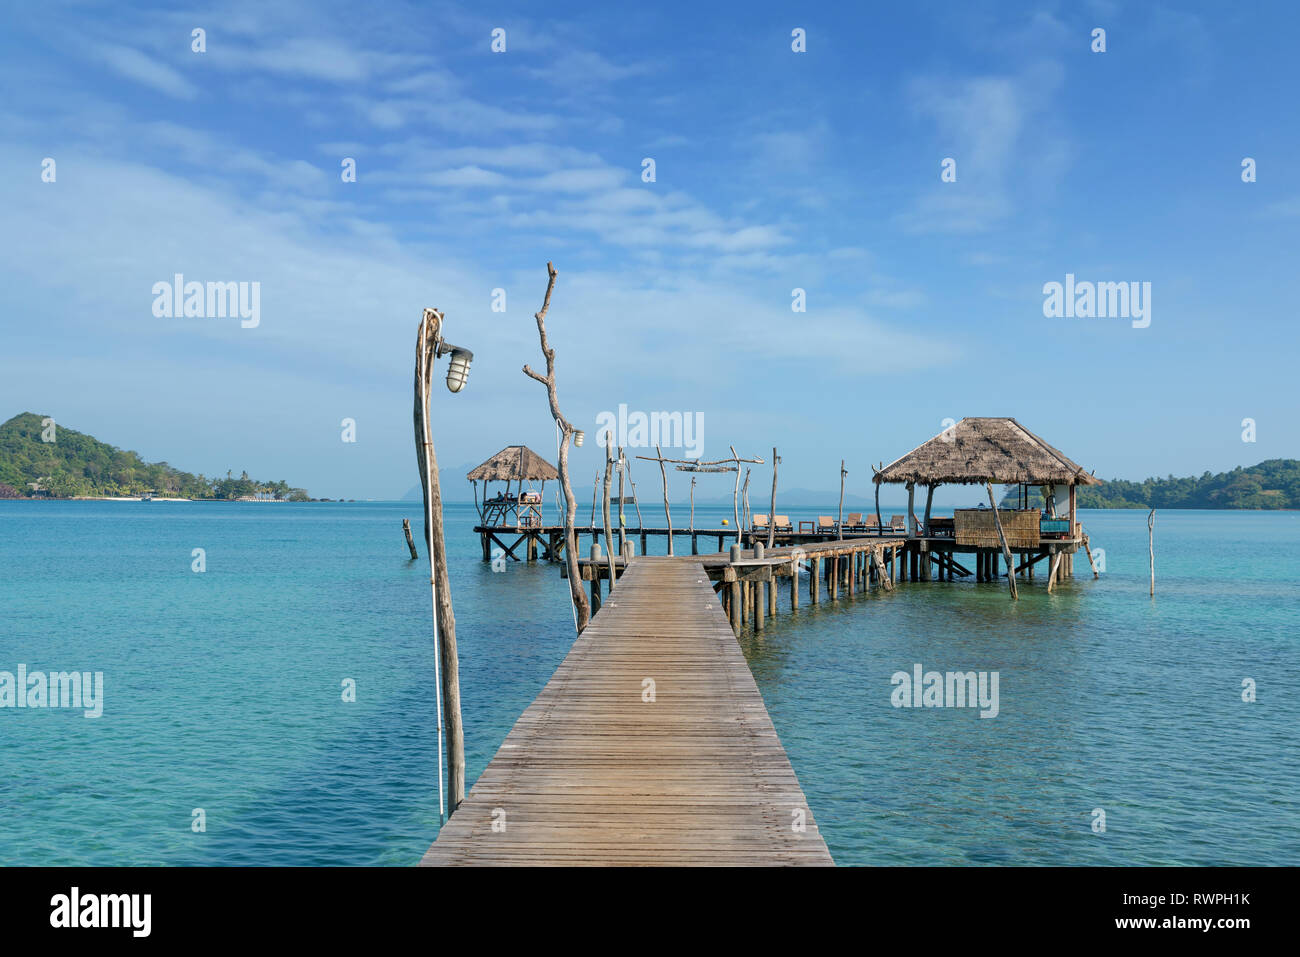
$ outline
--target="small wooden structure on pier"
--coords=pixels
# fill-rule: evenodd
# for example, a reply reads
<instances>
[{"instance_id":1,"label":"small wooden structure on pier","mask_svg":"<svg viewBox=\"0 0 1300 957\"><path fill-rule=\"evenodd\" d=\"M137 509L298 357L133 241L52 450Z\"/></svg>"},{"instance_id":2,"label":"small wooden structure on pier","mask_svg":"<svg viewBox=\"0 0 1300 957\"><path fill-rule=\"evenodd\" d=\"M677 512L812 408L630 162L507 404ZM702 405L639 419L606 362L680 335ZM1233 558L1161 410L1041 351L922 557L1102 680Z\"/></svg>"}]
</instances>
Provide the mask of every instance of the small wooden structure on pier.
<instances>
[{"instance_id":1,"label":"small wooden structure on pier","mask_svg":"<svg viewBox=\"0 0 1300 957\"><path fill-rule=\"evenodd\" d=\"M1076 490L1079 485L1099 485L1101 481L1010 417L968 417L878 471L874 478L877 504L881 483L905 484L908 492L907 534L914 572L928 581L933 567L939 578L972 574L954 556L959 553L972 554L977 581L987 581L999 578L999 557L1009 551L1019 556L1013 574L1033 577L1036 563L1050 558L1049 591L1057 579L1073 574L1073 556L1081 544L1087 547L1087 540L1077 519ZM934 490L942 484L986 485L991 499L993 484L1018 486L1019 509L1003 509L990 502L990 508L956 509L950 520L930 516ZM1027 507L1029 487L1042 486L1045 510ZM927 486L923 519L916 518L915 495L917 485Z\"/></svg>"},{"instance_id":2,"label":"small wooden structure on pier","mask_svg":"<svg viewBox=\"0 0 1300 957\"><path fill-rule=\"evenodd\" d=\"M539 541L549 553L554 544L554 536L546 534L544 515L545 482L558 480L558 472L554 466L522 444L505 448L468 473L466 478L473 484L475 501L480 521L475 531L480 535L484 561L491 559L491 546L496 543L511 560L519 560L514 551L525 542L528 561L536 558ZM488 497L491 482L505 482L505 488L492 497ZM478 481L484 482L483 501L478 500ZM506 544L505 540L513 537L513 544ZM532 483L541 483L535 489Z\"/></svg>"}]
</instances>

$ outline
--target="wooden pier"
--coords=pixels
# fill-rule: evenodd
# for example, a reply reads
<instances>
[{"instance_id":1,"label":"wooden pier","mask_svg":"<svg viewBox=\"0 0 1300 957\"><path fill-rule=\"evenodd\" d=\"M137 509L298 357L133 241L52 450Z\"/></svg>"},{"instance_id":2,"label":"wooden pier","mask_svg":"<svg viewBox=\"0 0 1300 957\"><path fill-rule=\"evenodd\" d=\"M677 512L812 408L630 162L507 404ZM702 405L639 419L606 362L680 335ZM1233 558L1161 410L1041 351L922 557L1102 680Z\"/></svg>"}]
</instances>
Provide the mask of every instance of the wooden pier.
<instances>
[{"instance_id":1,"label":"wooden pier","mask_svg":"<svg viewBox=\"0 0 1300 957\"><path fill-rule=\"evenodd\" d=\"M493 546L500 549L502 558L517 561L535 561L539 559L557 563L563 560L565 528L561 525L514 526L510 525L480 525L473 529L480 538L484 561L491 561ZM652 527L624 527L621 538L628 541L640 541L639 554L646 555L650 538L666 537L671 533L673 538L691 538L691 554L699 554L701 539L706 546L716 538L719 550L736 540L735 528L701 529ZM580 544L586 536L593 542L603 541L603 526L575 525L575 535ZM620 538L619 528L613 527L612 536L617 543ZM518 554L522 544L523 555Z\"/></svg>"},{"instance_id":2,"label":"wooden pier","mask_svg":"<svg viewBox=\"0 0 1300 957\"><path fill-rule=\"evenodd\" d=\"M688 558L640 557L629 561L615 588L540 694L515 724L500 749L420 862L424 865L829 865L833 863L702 562Z\"/></svg>"}]
</instances>

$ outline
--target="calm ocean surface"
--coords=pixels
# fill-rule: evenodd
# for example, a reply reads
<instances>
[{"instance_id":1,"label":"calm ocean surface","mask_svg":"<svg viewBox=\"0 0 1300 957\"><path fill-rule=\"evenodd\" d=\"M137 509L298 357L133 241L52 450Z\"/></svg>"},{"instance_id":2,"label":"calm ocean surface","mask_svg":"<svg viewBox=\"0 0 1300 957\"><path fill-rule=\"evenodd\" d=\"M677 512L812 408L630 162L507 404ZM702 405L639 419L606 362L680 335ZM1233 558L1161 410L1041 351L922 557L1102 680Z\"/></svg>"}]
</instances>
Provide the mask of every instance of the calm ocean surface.
<instances>
[{"instance_id":1,"label":"calm ocean surface","mask_svg":"<svg viewBox=\"0 0 1300 957\"><path fill-rule=\"evenodd\" d=\"M1095 582L1080 554L1074 580L1049 597L1041 576L1012 604L1004 585L920 583L788 613L786 588L776 620L740 642L829 847L839 864L1300 864L1300 518L1295 513L1163 512L1156 515L1157 597L1148 599L1145 511L1083 512L1094 547L1104 549L1106 572ZM101 719L59 709L0 709L0 864L413 864L435 837L438 825L433 661L426 560L410 563L399 524L409 516L419 538L420 504L0 502L0 669L103 671L106 695ZM565 655L574 636L567 592L555 566L512 564L500 575L481 562L471 505L450 505L447 514L470 782ZM890 676L920 663L927 670L999 671L1000 715L987 721L970 709L894 709ZM716 525L729 507L697 509L697 525ZM1242 703L1242 678L1258 682L1258 702ZM190 571L194 548L206 549L206 573ZM341 701L341 681L355 679L357 702ZM1091 831L1095 807L1106 812L1106 833ZM196 807L206 814L206 833L190 830ZM662 524L662 512L646 508L646 524Z\"/></svg>"}]
</instances>

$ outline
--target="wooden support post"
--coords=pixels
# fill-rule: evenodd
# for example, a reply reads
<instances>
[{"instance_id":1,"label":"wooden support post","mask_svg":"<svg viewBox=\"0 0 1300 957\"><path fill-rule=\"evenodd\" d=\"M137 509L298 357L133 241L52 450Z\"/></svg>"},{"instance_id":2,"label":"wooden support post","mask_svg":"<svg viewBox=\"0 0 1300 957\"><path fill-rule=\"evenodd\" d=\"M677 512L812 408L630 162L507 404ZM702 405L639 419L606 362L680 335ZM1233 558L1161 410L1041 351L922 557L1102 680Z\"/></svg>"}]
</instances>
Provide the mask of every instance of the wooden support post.
<instances>
[{"instance_id":1,"label":"wooden support post","mask_svg":"<svg viewBox=\"0 0 1300 957\"><path fill-rule=\"evenodd\" d=\"M742 613L741 583L734 578L729 584L730 602L730 617L732 626L736 636L739 637L743 620ZM739 545L733 545L730 550L730 561L734 563L740 560L741 550ZM734 566L730 570L734 577L735 571Z\"/></svg>"},{"instance_id":2,"label":"wooden support post","mask_svg":"<svg viewBox=\"0 0 1300 957\"><path fill-rule=\"evenodd\" d=\"M986 486L999 537L1008 568L1008 579L1010 591L1013 600L1018 600L1014 568L1009 547L1004 533L993 492L991 482L987 482ZM994 555L994 573L996 578L997 571L996 555Z\"/></svg>"},{"instance_id":3,"label":"wooden support post","mask_svg":"<svg viewBox=\"0 0 1300 957\"><path fill-rule=\"evenodd\" d=\"M1155 578L1154 571L1154 533L1155 509L1153 508L1149 512L1148 518L1150 569L1150 597L1154 597Z\"/></svg>"},{"instance_id":4,"label":"wooden support post","mask_svg":"<svg viewBox=\"0 0 1300 957\"><path fill-rule=\"evenodd\" d=\"M838 539L843 541L843 505L845 482L847 471L845 467L845 462L842 458L840 473L840 486L839 508L837 522Z\"/></svg>"},{"instance_id":5,"label":"wooden support post","mask_svg":"<svg viewBox=\"0 0 1300 957\"><path fill-rule=\"evenodd\" d=\"M893 587L892 577L887 570L884 563L883 558L879 551L873 550L872 555L877 567L877 575L878 579L887 591L892 591Z\"/></svg>"},{"instance_id":6,"label":"wooden support post","mask_svg":"<svg viewBox=\"0 0 1300 957\"><path fill-rule=\"evenodd\" d=\"M640 534L640 540L641 554L644 555L648 554L647 534L643 529Z\"/></svg>"},{"instance_id":7,"label":"wooden support post","mask_svg":"<svg viewBox=\"0 0 1300 957\"><path fill-rule=\"evenodd\" d=\"M592 543L590 553L592 563L591 570L592 576L590 588L592 611L593 615L599 610L601 605L600 568L598 563L602 560L602 551L600 543ZM613 573L611 564L611 577Z\"/></svg>"},{"instance_id":8,"label":"wooden support post","mask_svg":"<svg viewBox=\"0 0 1300 957\"><path fill-rule=\"evenodd\" d=\"M1050 595L1055 584L1061 555L1059 552L1054 554L1051 559L1047 590Z\"/></svg>"},{"instance_id":9,"label":"wooden support post","mask_svg":"<svg viewBox=\"0 0 1300 957\"><path fill-rule=\"evenodd\" d=\"M448 782L448 810L452 815L463 801L465 793L465 764L456 627L448 571L439 470L431 432L430 409L433 368L440 344L443 315L434 309L425 307L418 332L415 377L413 425L423 497L425 543L429 559L435 648L435 680L441 693L442 712L439 725L439 753L441 749L443 725L446 731ZM585 605L580 584L572 583L580 602ZM442 777L439 769L440 799L440 819L442 808ZM443 756L438 753L439 768Z\"/></svg>"},{"instance_id":10,"label":"wooden support post","mask_svg":"<svg viewBox=\"0 0 1300 957\"><path fill-rule=\"evenodd\" d=\"M815 556L811 561L810 588L810 602L814 604L819 603L820 594L820 569L821 559Z\"/></svg>"},{"instance_id":11,"label":"wooden support post","mask_svg":"<svg viewBox=\"0 0 1300 957\"><path fill-rule=\"evenodd\" d=\"M418 553L415 545L410 527L409 519L403 519L402 522L404 533L412 561L418 559Z\"/></svg>"},{"instance_id":12,"label":"wooden support post","mask_svg":"<svg viewBox=\"0 0 1300 957\"><path fill-rule=\"evenodd\" d=\"M775 526L775 503L777 487L777 467L780 460L778 455L776 447L773 447L773 470L772 485L769 514L768 515L768 531L767 546L770 548L774 546Z\"/></svg>"},{"instance_id":13,"label":"wooden support post","mask_svg":"<svg viewBox=\"0 0 1300 957\"><path fill-rule=\"evenodd\" d=\"M691 537L691 555L698 555L698 536L692 532Z\"/></svg>"},{"instance_id":14,"label":"wooden support post","mask_svg":"<svg viewBox=\"0 0 1300 957\"><path fill-rule=\"evenodd\" d=\"M1094 575L1094 579L1099 578L1099 572L1090 550L1090 542L1089 538L1086 534L1082 536L1082 541L1089 563Z\"/></svg>"},{"instance_id":15,"label":"wooden support post","mask_svg":"<svg viewBox=\"0 0 1300 957\"><path fill-rule=\"evenodd\" d=\"M610 586L612 590L614 582L613 558L614 550L610 514L610 493L614 461L613 456L613 432L606 432L606 466L604 475L602 505L602 516L605 547L608 553ZM620 531L620 543L622 539Z\"/></svg>"},{"instance_id":16,"label":"wooden support post","mask_svg":"<svg viewBox=\"0 0 1300 957\"><path fill-rule=\"evenodd\" d=\"M615 469L618 475L618 537L620 554L626 534L626 517L624 513L624 498L625 490L624 486L625 478L628 474L628 466L624 449L620 446L617 451L617 458Z\"/></svg>"}]
</instances>

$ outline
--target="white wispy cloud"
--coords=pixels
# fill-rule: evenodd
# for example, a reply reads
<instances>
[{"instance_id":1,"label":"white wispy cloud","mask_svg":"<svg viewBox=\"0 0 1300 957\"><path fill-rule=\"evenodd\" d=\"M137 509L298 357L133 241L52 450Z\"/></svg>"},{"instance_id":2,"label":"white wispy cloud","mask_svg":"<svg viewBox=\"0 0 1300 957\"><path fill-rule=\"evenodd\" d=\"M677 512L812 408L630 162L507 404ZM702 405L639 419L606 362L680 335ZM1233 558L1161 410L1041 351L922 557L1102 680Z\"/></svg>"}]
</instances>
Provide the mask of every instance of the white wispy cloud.
<instances>
[{"instance_id":1,"label":"white wispy cloud","mask_svg":"<svg viewBox=\"0 0 1300 957\"><path fill-rule=\"evenodd\" d=\"M99 47L97 51L100 60L119 75L171 97L189 100L199 95L197 87L174 69L164 63L130 47L111 44L106 44Z\"/></svg>"}]
</instances>

